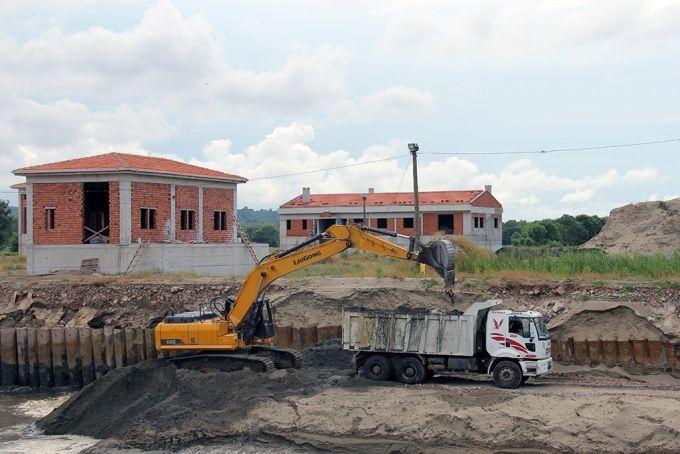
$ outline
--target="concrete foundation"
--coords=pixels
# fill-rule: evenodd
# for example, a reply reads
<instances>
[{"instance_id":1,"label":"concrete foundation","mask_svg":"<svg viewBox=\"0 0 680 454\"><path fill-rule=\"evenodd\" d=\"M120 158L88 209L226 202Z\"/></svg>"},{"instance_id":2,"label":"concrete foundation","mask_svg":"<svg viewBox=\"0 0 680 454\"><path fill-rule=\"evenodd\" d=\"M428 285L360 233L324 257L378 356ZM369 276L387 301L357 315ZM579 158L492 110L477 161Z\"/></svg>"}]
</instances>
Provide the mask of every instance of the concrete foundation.
<instances>
[{"instance_id":1,"label":"concrete foundation","mask_svg":"<svg viewBox=\"0 0 680 454\"><path fill-rule=\"evenodd\" d=\"M144 248L141 258L135 267L134 272L150 272L163 273L192 272L198 274L222 276L245 274L255 265L245 245L238 243L219 244L149 243ZM107 244L99 245L27 245L25 249L27 261L27 275L37 275L66 270L79 270L82 260L98 258L98 272L105 274L119 274L125 272L139 246L138 244L124 245ZM267 244L253 243L253 248L260 259L268 254L269 248Z\"/></svg>"}]
</instances>

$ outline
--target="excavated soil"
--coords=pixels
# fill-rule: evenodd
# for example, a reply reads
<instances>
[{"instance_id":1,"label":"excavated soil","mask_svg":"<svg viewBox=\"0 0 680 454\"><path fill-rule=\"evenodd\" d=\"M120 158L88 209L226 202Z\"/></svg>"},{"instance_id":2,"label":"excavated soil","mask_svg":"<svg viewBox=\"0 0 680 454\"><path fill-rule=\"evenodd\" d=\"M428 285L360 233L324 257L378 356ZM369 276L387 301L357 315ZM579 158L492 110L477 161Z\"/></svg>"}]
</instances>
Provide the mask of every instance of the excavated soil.
<instances>
[{"instance_id":1,"label":"excavated soil","mask_svg":"<svg viewBox=\"0 0 680 454\"><path fill-rule=\"evenodd\" d=\"M518 390L506 391L494 387L484 380L439 377L424 385L406 386L395 383L375 383L353 375L348 354L339 350L338 342L327 342L305 351L306 366L301 370L254 374L247 371L205 374L150 362L116 370L91 384L38 423L47 434L73 433L105 438L92 452L126 448L174 450L189 446L219 446L220 441L241 440L246 445L255 440L279 444L284 441L305 449L322 449L334 452L451 452L473 449L479 452L517 451L544 452L674 452L680 450L680 383L656 384L610 373L579 375L579 371L556 374L550 379L531 382Z\"/></svg>"},{"instance_id":2,"label":"excavated soil","mask_svg":"<svg viewBox=\"0 0 680 454\"><path fill-rule=\"evenodd\" d=\"M647 254L660 252L671 253L680 249L680 198L662 202L645 202L626 205L612 210L606 223L601 232L582 246L584 248L598 248L610 253L642 253Z\"/></svg>"}]
</instances>

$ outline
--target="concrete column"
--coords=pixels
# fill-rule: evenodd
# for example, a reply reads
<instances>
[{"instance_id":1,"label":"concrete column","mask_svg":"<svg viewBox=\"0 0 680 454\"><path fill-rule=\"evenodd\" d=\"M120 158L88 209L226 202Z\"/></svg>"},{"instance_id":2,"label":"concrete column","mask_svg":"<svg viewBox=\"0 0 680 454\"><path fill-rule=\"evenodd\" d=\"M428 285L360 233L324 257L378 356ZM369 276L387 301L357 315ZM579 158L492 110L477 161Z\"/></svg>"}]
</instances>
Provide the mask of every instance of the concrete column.
<instances>
[{"instance_id":1,"label":"concrete column","mask_svg":"<svg viewBox=\"0 0 680 454\"><path fill-rule=\"evenodd\" d=\"M464 212L463 214L462 212L463 220L463 231L462 233L469 236L471 234L472 226L472 217L470 212Z\"/></svg>"},{"instance_id":2,"label":"concrete column","mask_svg":"<svg viewBox=\"0 0 680 454\"><path fill-rule=\"evenodd\" d=\"M203 192L204 190L203 186L199 186L198 189L198 235L197 237L199 242L204 242L204 229L203 231L204 226L203 217L203 200L204 196Z\"/></svg>"},{"instance_id":3,"label":"concrete column","mask_svg":"<svg viewBox=\"0 0 680 454\"><path fill-rule=\"evenodd\" d=\"M287 238L286 221L282 216L279 216L279 221L280 243L280 248L285 249L289 247L286 238Z\"/></svg>"},{"instance_id":4,"label":"concrete column","mask_svg":"<svg viewBox=\"0 0 680 454\"><path fill-rule=\"evenodd\" d=\"M171 186L170 209L170 223L171 221L170 230L170 240L176 240L176 185L172 184Z\"/></svg>"},{"instance_id":5,"label":"concrete column","mask_svg":"<svg viewBox=\"0 0 680 454\"><path fill-rule=\"evenodd\" d=\"M25 245L33 245L33 183L27 183L26 196L26 230Z\"/></svg>"},{"instance_id":6,"label":"concrete column","mask_svg":"<svg viewBox=\"0 0 680 454\"><path fill-rule=\"evenodd\" d=\"M233 198L233 212L234 216L238 217L237 204L237 187L235 184L233 191L232 190ZM236 243L237 239L237 230L235 224L233 227L232 238L232 242ZM232 221L229 222L233 222L233 219Z\"/></svg>"},{"instance_id":7,"label":"concrete column","mask_svg":"<svg viewBox=\"0 0 680 454\"><path fill-rule=\"evenodd\" d=\"M131 244L132 217L131 188L131 182L128 180L120 180L119 185L119 245L127 245Z\"/></svg>"}]
</instances>

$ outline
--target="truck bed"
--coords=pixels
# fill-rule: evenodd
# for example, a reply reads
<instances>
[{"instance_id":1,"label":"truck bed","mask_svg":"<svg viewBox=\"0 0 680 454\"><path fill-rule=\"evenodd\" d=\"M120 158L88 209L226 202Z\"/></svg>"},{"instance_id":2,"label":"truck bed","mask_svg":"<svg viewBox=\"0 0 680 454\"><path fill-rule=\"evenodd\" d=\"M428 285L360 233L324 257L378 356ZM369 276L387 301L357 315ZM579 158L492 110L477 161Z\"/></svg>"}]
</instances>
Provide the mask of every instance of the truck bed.
<instances>
[{"instance_id":1,"label":"truck bed","mask_svg":"<svg viewBox=\"0 0 680 454\"><path fill-rule=\"evenodd\" d=\"M486 309L498 303L495 299L474 304L462 314L456 311L450 311L419 309L373 310L361 308L350 308L343 311L343 348L349 350L455 356L474 356L478 316L481 310Z\"/></svg>"}]
</instances>

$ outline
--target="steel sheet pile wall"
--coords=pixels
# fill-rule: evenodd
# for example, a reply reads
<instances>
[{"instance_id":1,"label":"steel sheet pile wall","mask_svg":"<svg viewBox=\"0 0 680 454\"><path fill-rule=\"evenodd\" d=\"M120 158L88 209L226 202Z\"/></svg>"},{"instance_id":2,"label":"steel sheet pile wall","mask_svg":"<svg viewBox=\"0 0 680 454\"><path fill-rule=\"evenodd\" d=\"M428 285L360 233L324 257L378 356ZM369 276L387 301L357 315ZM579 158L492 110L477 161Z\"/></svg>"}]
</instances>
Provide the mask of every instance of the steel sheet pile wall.
<instances>
[{"instance_id":1,"label":"steel sheet pile wall","mask_svg":"<svg viewBox=\"0 0 680 454\"><path fill-rule=\"evenodd\" d=\"M565 340L551 339L552 358L561 364L572 365L597 365L602 364L609 367L618 366L629 369L646 368L669 371L675 371L680 370L680 343L657 340L638 339L630 340L586 340L578 341L571 338Z\"/></svg>"},{"instance_id":2,"label":"steel sheet pile wall","mask_svg":"<svg viewBox=\"0 0 680 454\"><path fill-rule=\"evenodd\" d=\"M155 334L153 329L135 328L116 329L68 328L1 328L0 333L0 386L28 386L36 388L69 387L80 387L88 384L115 368L134 364L146 360L157 359L158 355L155 346ZM277 329L276 345L302 349L315 344L319 341L341 337L341 326L318 326L298 327L284 326Z\"/></svg>"}]
</instances>

